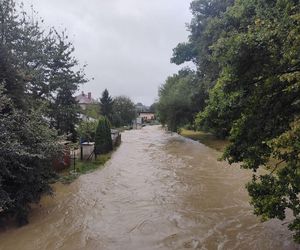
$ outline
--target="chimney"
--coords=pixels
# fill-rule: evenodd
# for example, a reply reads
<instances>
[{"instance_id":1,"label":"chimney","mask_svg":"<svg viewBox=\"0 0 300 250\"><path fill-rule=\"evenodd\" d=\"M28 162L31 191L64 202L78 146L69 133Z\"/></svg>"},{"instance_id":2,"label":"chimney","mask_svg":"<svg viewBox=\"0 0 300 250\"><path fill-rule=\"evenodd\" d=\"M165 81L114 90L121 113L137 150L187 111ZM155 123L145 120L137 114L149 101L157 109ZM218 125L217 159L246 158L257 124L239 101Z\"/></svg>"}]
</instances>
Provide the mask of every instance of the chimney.
<instances>
[{"instance_id":1,"label":"chimney","mask_svg":"<svg viewBox=\"0 0 300 250\"><path fill-rule=\"evenodd\" d=\"M82 96L84 96L85 95L83 90L82 92Z\"/></svg>"},{"instance_id":2,"label":"chimney","mask_svg":"<svg viewBox=\"0 0 300 250\"><path fill-rule=\"evenodd\" d=\"M88 92L88 99L91 100L91 92Z\"/></svg>"}]
</instances>

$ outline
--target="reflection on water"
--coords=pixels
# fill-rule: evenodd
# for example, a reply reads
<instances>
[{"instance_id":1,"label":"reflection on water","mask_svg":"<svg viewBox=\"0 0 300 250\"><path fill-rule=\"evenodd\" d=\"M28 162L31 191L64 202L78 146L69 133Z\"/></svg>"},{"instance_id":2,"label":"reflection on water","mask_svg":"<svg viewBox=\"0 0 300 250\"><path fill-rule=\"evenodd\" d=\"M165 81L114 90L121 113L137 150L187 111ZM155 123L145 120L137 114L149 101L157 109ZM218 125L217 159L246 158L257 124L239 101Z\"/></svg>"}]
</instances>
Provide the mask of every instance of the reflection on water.
<instances>
[{"instance_id":1,"label":"reflection on water","mask_svg":"<svg viewBox=\"0 0 300 250\"><path fill-rule=\"evenodd\" d=\"M0 249L39 249L121 249L258 249L296 249L289 232L281 222L274 220L263 224L253 215L244 186L250 176L249 172L217 161L218 153L203 145L181 137L175 134L170 135L157 126L122 133L123 143L107 164L105 169L82 176L68 187L61 184L55 185L56 193L54 197L45 197L39 206L34 209L30 219L30 224L22 228L9 230L0 234Z\"/></svg>"}]
</instances>

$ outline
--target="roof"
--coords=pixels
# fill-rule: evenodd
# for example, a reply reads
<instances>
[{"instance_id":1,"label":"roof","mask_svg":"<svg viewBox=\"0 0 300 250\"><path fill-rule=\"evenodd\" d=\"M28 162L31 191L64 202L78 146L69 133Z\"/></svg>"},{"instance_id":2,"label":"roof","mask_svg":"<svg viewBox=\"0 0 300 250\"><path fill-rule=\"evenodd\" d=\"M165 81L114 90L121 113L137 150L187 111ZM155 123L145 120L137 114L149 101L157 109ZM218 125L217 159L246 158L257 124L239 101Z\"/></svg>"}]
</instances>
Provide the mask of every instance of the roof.
<instances>
[{"instance_id":1,"label":"roof","mask_svg":"<svg viewBox=\"0 0 300 250\"><path fill-rule=\"evenodd\" d=\"M91 97L91 93L88 93L88 95L83 92L81 94L75 97L76 101L80 104L92 104L96 102L96 100Z\"/></svg>"}]
</instances>

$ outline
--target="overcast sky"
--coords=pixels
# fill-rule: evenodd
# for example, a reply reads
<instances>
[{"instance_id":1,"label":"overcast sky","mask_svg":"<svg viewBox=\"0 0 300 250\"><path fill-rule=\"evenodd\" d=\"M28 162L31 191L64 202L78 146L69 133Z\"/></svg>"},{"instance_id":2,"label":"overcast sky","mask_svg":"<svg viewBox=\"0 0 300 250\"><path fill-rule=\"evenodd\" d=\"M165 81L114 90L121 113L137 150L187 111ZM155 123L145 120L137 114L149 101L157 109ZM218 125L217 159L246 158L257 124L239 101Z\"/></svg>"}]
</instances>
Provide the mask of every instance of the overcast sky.
<instances>
[{"instance_id":1,"label":"overcast sky","mask_svg":"<svg viewBox=\"0 0 300 250\"><path fill-rule=\"evenodd\" d=\"M94 98L100 97L103 90L107 88L112 96L125 95L131 97L134 102L141 102L147 105L152 104L157 96L158 87L163 83L168 76L178 71L180 67L169 63L173 48L179 43L187 40L186 23L190 23L191 15L189 8L190 0L24 0L25 5L33 5L48 26L54 26L60 30L66 28L70 38L75 47L75 55L81 64L88 64L86 71L88 77L93 79L80 88L86 92L91 91Z\"/></svg>"}]
</instances>

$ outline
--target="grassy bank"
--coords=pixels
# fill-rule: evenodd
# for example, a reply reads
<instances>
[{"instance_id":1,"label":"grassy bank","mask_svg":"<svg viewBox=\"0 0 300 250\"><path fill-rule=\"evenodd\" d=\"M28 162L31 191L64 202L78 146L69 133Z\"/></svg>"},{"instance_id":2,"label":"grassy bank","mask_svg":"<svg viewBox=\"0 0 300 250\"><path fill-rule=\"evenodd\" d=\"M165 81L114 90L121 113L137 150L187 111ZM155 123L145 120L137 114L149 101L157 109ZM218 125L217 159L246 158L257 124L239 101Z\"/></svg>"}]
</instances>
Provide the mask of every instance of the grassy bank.
<instances>
[{"instance_id":1,"label":"grassy bank","mask_svg":"<svg viewBox=\"0 0 300 250\"><path fill-rule=\"evenodd\" d=\"M229 141L227 140L221 140L217 138L213 134L201 131L196 131L184 129L181 129L180 134L183 136L199 142L209 147L217 150L218 151L222 152L229 143ZM281 169L285 166L285 164L271 157L268 163L264 168L266 170L270 172L275 172Z\"/></svg>"},{"instance_id":2,"label":"grassy bank","mask_svg":"<svg viewBox=\"0 0 300 250\"><path fill-rule=\"evenodd\" d=\"M111 153L107 154L105 154L100 156L99 155L95 161L95 159L88 161L83 161L77 160L75 163L75 169L74 171L74 166L72 163L69 169L67 169L59 174L59 181L65 184L69 184L70 183L79 177L80 175L88 173L94 171L98 169L102 169L107 161L111 158Z\"/></svg>"},{"instance_id":3,"label":"grassy bank","mask_svg":"<svg viewBox=\"0 0 300 250\"><path fill-rule=\"evenodd\" d=\"M223 140L219 139L215 136L213 134L201 131L196 131L184 129L181 129L180 134L183 136L199 142L209 147L222 152L229 143L227 140Z\"/></svg>"}]
</instances>

